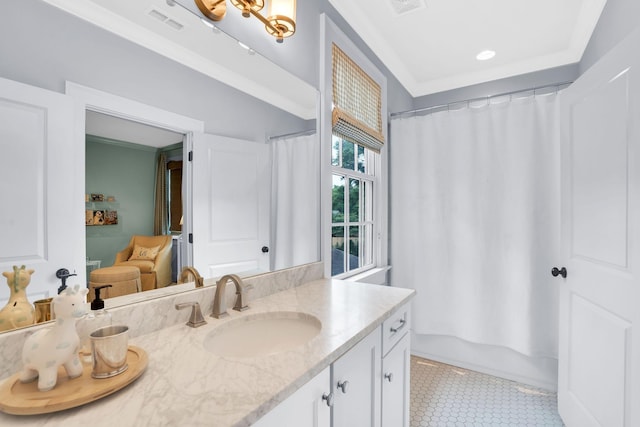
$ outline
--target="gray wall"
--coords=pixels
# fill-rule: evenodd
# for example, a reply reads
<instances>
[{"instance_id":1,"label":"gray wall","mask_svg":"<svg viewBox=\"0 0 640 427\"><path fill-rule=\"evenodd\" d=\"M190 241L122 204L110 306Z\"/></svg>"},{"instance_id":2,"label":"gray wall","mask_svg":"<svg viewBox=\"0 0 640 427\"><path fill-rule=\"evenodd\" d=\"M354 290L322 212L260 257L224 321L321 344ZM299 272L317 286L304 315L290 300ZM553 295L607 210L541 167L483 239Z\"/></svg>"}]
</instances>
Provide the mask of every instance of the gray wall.
<instances>
[{"instance_id":1,"label":"gray wall","mask_svg":"<svg viewBox=\"0 0 640 427\"><path fill-rule=\"evenodd\" d=\"M309 124L292 115L164 57L72 16L39 0L4 0L0 5L3 24L0 28L0 77L63 93L66 80L132 99L180 114L204 121L206 132L259 141L264 140L265 136L307 129ZM249 122L247 116L253 117Z\"/></svg>"},{"instance_id":2,"label":"gray wall","mask_svg":"<svg viewBox=\"0 0 640 427\"><path fill-rule=\"evenodd\" d=\"M420 97L414 99L413 108L418 109L433 106L440 105L505 93L559 83L570 82L574 81L579 75L579 68L577 63L569 65L516 76L456 89Z\"/></svg>"},{"instance_id":3,"label":"gray wall","mask_svg":"<svg viewBox=\"0 0 640 427\"><path fill-rule=\"evenodd\" d=\"M640 1L636 0L608 0L599 20L598 24L594 31L580 63L580 74L582 74L607 52L617 44L635 29L640 27Z\"/></svg>"},{"instance_id":4,"label":"gray wall","mask_svg":"<svg viewBox=\"0 0 640 427\"><path fill-rule=\"evenodd\" d=\"M0 77L63 93L66 80L132 99L204 121L205 132L260 141L267 135L275 135L309 128L311 124L195 71L72 16L39 0L4 0L0 5L3 23L0 29ZM389 91L389 112L412 108L412 99L408 93L326 0L299 2L297 14L298 24L295 36L278 45L256 19L244 20L239 12L231 10L220 24L221 28L315 87L319 89L319 38L320 14L326 12L331 18L387 76ZM253 118L249 121L238 115L238 111ZM184 4L193 5L192 1L180 0Z\"/></svg>"},{"instance_id":5,"label":"gray wall","mask_svg":"<svg viewBox=\"0 0 640 427\"><path fill-rule=\"evenodd\" d=\"M216 24L225 32L247 44L263 55L269 58L318 89L319 87L320 14L325 13L341 29L376 66L387 77L388 93L388 111L398 111L408 109L412 107L412 99L410 95L381 61L375 56L371 50L327 0L297 1L297 22L295 35L287 39L280 45L276 43L274 38L265 36L264 26L255 19L248 19L242 18L241 13L230 6L224 19ZM192 10L198 12L192 0L178 0L179 3Z\"/></svg>"}]
</instances>

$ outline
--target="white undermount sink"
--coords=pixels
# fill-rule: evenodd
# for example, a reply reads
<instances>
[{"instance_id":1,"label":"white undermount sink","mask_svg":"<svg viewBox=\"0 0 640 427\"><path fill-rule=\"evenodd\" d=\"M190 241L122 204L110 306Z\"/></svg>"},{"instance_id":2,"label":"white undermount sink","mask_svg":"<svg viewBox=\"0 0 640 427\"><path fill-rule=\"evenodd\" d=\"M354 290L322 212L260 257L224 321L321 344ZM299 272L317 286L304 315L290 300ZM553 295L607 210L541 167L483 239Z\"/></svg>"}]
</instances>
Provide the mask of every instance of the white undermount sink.
<instances>
[{"instance_id":1,"label":"white undermount sink","mask_svg":"<svg viewBox=\"0 0 640 427\"><path fill-rule=\"evenodd\" d=\"M297 312L280 311L273 312L250 314L245 314L241 317L229 321L221 325L207 334L203 344L205 349L214 354L225 357L246 358L265 356L291 350L308 342L318 334L322 327L320 320L313 316L305 313Z\"/></svg>"}]
</instances>

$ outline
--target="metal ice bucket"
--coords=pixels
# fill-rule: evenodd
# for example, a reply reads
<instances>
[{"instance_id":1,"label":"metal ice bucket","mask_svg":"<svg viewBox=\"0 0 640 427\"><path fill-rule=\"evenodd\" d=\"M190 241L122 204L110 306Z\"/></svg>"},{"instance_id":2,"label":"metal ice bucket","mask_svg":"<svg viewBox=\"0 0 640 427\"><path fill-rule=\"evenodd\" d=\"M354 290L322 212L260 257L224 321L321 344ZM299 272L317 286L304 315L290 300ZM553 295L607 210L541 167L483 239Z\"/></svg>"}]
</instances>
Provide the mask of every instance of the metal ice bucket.
<instances>
[{"instance_id":1,"label":"metal ice bucket","mask_svg":"<svg viewBox=\"0 0 640 427\"><path fill-rule=\"evenodd\" d=\"M91 348L93 360L92 378L108 378L119 374L125 371L128 367L126 362L128 349L128 326L108 326L96 330L90 334Z\"/></svg>"}]
</instances>

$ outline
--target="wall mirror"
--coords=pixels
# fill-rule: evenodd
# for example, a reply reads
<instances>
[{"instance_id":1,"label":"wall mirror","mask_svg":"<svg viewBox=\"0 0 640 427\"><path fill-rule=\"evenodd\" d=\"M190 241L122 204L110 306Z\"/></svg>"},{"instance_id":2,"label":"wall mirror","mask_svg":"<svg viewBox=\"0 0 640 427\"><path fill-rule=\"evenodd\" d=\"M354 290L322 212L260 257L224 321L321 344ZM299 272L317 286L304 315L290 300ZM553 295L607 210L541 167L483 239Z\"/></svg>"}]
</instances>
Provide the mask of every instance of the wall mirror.
<instances>
[{"instance_id":1,"label":"wall mirror","mask_svg":"<svg viewBox=\"0 0 640 427\"><path fill-rule=\"evenodd\" d=\"M160 118L145 113L140 115L88 102L83 120L77 120L73 148L75 161L84 163L75 171L73 198L75 221L85 221L80 232L85 240L81 246L86 249L74 254L77 273L86 282L85 263L89 269L96 267L94 261L100 261L100 267L109 266L116 246L122 247L138 231L127 228L136 216L146 216L141 222L148 224L150 216L138 212L133 206L141 197L126 196L118 188L101 186L110 173L114 177L122 174L117 166L110 166L106 163L118 164L114 153L108 163L102 152L87 148L89 144L132 150L131 144L136 144L137 152L156 155L158 148L168 148L168 160L179 162L190 151L196 151L193 169L185 169L180 193L183 197L182 224L173 213L171 228L180 225L181 230L172 230L176 239L193 234L197 243L213 242L228 222L242 223L247 204L236 206L238 192L250 181L225 183L225 165L231 165L234 170L243 165L245 175L255 169L243 164L249 154L241 151L229 154L228 147L241 140L261 149L253 156L267 161L262 172L269 184L260 191L265 208L262 219L267 224L266 243L260 242L259 250L267 261L258 266L240 259L222 264L198 259L197 244L191 252L188 244L183 244L172 257L182 256L182 265L195 265L206 280L215 277L231 264L233 271L250 275L319 260L319 230L308 227L309 223L320 223L312 218L318 210L308 209L309 203L290 197L291 191L279 190L279 186L296 182L292 177L311 170L319 171L319 162L300 155L300 161L284 161L306 143L305 137L316 129L317 90L255 52L250 54L230 38L209 58L199 57L200 66L209 69L206 75L212 78L212 64L224 64L227 68L217 80L231 86L212 95L222 105L243 109L256 117L248 124L226 128L224 115L219 122L205 114L193 120L205 123L199 132L185 132L186 126L173 128ZM204 26L193 12L175 5L171 7L163 0L151 0L145 7L143 18L150 20L145 31L158 25L158 18L149 15L149 10L171 11L184 26L198 35L199 47L209 38L214 46L221 46L220 39L228 36ZM112 9L105 15L104 2L72 2L60 0L44 1L85 20L100 15L106 23L92 22L104 28L117 20L116 15L131 2L119 1L107 2ZM218 163L198 165L198 150L210 150L210 144L218 144ZM124 304L164 295L166 292L148 291L123 300ZM157 44L176 44L176 40L170 38L163 27L155 33ZM132 136L110 133L104 129L123 131L125 122L142 134ZM218 186L201 188L193 180L194 175L198 177L204 175ZM199 192L215 192L216 204L203 205ZM145 140L145 135L159 144L160 135L170 135L167 145L151 147ZM104 221L111 224L88 225L90 209L92 223L96 211L102 211ZM8 287L4 283L0 287L0 301L8 300ZM162 82L151 79L149 83L159 90L164 90ZM177 292L186 290L181 286L169 287L162 291ZM260 76L253 76L245 70L264 69ZM296 246L296 237L310 232L309 236ZM152 46L144 46L177 61L170 53L160 52ZM121 30L123 37L135 39L135 34ZM179 43L186 43L195 36L188 33ZM9 271L13 262L2 264L2 271ZM129 23L140 30L141 25L126 17ZM255 227L245 221L243 231ZM271 86L253 78L271 80ZM234 67L245 69L244 73L236 74ZM100 241L108 242L107 249L101 248ZM57 287L49 285L50 297ZM227 235L220 239L227 241L235 236ZM305 221L300 225L295 224L301 216ZM178 109L182 115L189 116L189 112ZM217 250L222 253L226 250L219 244ZM247 240L244 236L236 236L238 241ZM178 274L172 270L172 283ZM80 193L88 197L75 200ZM184 64L195 69L198 64ZM305 213L298 215L299 209L306 209ZM22 262L31 268L29 260ZM77 65L84 66L79 58Z\"/></svg>"}]
</instances>

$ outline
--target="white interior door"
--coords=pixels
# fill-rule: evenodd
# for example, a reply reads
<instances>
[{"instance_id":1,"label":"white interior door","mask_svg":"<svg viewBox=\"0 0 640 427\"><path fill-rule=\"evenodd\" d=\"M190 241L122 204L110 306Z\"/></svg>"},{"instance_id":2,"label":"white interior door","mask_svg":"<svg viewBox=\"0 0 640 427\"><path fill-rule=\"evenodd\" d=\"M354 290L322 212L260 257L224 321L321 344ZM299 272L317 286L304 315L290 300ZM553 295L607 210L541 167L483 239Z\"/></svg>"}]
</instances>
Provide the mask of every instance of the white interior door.
<instances>
[{"instance_id":1,"label":"white interior door","mask_svg":"<svg viewBox=\"0 0 640 427\"><path fill-rule=\"evenodd\" d=\"M617 47L563 93L562 202L563 214L562 229L563 255L568 276L560 282L559 410L564 421L568 427L607 426L640 426L640 418L640 209L640 56L636 53L640 42L640 32L636 32Z\"/></svg>"},{"instance_id":2,"label":"white interior door","mask_svg":"<svg viewBox=\"0 0 640 427\"><path fill-rule=\"evenodd\" d=\"M84 228L81 211L75 213L74 182L74 165L73 136L74 122L72 102L67 96L0 78L0 151L2 155L2 164L0 168L0 199L3 206L0 210L0 271L12 271L12 265L26 265L27 269L35 269L26 293L31 301L55 295L61 281L54 275L58 269L65 268L71 271L85 267L75 265L80 245L84 246ZM0 295L0 308L8 299L7 286L3 283Z\"/></svg>"},{"instance_id":3,"label":"white interior door","mask_svg":"<svg viewBox=\"0 0 640 427\"><path fill-rule=\"evenodd\" d=\"M206 134L194 134L193 141L192 187L193 249L193 264L205 277L218 277L227 273L260 272L269 271L269 254L261 249L269 246L270 172L270 152L266 144Z\"/></svg>"}]
</instances>

